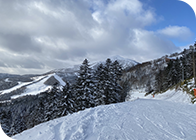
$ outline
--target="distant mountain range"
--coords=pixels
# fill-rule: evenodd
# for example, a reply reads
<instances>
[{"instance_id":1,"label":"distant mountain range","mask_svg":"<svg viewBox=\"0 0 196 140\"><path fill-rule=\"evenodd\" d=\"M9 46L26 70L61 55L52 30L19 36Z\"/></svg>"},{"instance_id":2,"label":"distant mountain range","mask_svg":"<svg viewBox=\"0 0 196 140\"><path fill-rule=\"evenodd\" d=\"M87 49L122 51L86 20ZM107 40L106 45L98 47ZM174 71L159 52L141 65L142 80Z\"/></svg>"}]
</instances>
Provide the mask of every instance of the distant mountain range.
<instances>
[{"instance_id":1,"label":"distant mountain range","mask_svg":"<svg viewBox=\"0 0 196 140\"><path fill-rule=\"evenodd\" d=\"M68 81L72 83L75 81L77 75L80 68L80 65L76 65L71 68L68 68L56 69L43 74L37 75L20 75L4 74L0 74L0 100L1 102L10 101L11 99L15 99L26 95L35 95L48 90L52 87L55 82L59 83L59 85L64 85L66 81ZM140 64L139 63L131 59L124 58L120 56L114 56L110 58L113 62L116 60L120 63L123 69L128 69L138 64ZM97 66L102 63L106 63L103 61L99 61L101 62L96 62L92 64L91 63L91 68L96 69Z\"/></svg>"}]
</instances>

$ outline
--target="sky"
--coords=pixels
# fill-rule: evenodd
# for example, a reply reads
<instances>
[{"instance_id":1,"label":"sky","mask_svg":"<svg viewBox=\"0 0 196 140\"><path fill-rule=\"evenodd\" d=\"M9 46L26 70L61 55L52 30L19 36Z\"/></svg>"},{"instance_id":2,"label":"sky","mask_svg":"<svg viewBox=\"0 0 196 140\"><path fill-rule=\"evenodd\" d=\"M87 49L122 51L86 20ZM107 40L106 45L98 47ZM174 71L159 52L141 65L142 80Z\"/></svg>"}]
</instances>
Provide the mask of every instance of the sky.
<instances>
[{"instance_id":1,"label":"sky","mask_svg":"<svg viewBox=\"0 0 196 140\"><path fill-rule=\"evenodd\" d=\"M140 63L158 58L170 53L178 52L184 48L188 48L189 45L194 44L196 31L195 20L195 15L193 9L187 4L181 1L175 0L87 0L5 0L0 0L0 73L25 74L38 74L47 72L54 69L70 67L74 65L81 64L86 57L91 63L97 61L104 60L109 57L117 55L134 60Z\"/></svg>"}]
</instances>

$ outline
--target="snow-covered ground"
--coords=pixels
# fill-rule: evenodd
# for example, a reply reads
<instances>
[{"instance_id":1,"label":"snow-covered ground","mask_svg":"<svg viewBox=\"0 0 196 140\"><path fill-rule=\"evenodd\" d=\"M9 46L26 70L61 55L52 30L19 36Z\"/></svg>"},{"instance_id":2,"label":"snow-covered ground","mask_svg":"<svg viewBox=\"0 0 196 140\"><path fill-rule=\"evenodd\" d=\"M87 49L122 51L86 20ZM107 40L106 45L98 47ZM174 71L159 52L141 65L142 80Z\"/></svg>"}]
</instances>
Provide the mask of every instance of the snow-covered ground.
<instances>
[{"instance_id":1,"label":"snow-covered ground","mask_svg":"<svg viewBox=\"0 0 196 140\"><path fill-rule=\"evenodd\" d=\"M13 139L20 140L148 140L192 140L196 139L196 108L195 110L196 105L191 105L171 102L158 100L144 99L137 99L135 101L96 107L57 119L41 124L19 134L12 137Z\"/></svg>"},{"instance_id":2,"label":"snow-covered ground","mask_svg":"<svg viewBox=\"0 0 196 140\"><path fill-rule=\"evenodd\" d=\"M162 100L176 102L191 104L191 100L192 96L189 94L187 94L187 93L180 90L176 91L174 88L173 90L169 90L163 93L159 94L155 94L153 98L153 96L154 95L150 94L147 96L145 96L146 92L143 90L133 90L129 92L129 98L126 100L131 101L132 101L139 98L142 99L153 99Z\"/></svg>"},{"instance_id":3,"label":"snow-covered ground","mask_svg":"<svg viewBox=\"0 0 196 140\"><path fill-rule=\"evenodd\" d=\"M54 76L56 80L58 80L61 85L64 86L67 84L62 80L63 79L54 73L52 74L50 74L44 77L40 77L42 78L38 77L34 79L36 80L34 81L35 83L28 86L27 87L27 88L24 93L23 93L19 95L15 95L10 98L13 99L14 99L28 95L35 95L45 91L47 91L47 90L52 88L52 86L46 85L43 83L46 82L50 77ZM39 80L41 81L38 81ZM36 82L37 81L39 82Z\"/></svg>"}]
</instances>

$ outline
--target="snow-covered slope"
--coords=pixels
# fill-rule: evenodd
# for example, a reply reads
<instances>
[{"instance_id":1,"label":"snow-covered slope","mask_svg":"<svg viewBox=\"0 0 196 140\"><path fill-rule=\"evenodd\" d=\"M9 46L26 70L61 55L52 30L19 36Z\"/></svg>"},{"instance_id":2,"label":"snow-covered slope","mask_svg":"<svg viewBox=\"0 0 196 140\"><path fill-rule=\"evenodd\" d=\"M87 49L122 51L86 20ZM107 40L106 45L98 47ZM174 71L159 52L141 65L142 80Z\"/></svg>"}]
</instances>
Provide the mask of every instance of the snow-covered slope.
<instances>
[{"instance_id":1,"label":"snow-covered slope","mask_svg":"<svg viewBox=\"0 0 196 140\"><path fill-rule=\"evenodd\" d=\"M139 99L132 102L127 102L119 104L115 104L106 106L101 106L83 111L57 119L41 124L19 134L12 137L13 139L20 140L118 140L147 140L145 139L154 140L194 140L196 137L196 114L195 105L191 105L175 103L164 101Z\"/></svg>"},{"instance_id":2,"label":"snow-covered slope","mask_svg":"<svg viewBox=\"0 0 196 140\"><path fill-rule=\"evenodd\" d=\"M192 96L189 94L187 94L187 93L180 90L176 91L174 88L173 90L169 90L163 93L159 94L155 94L153 98L153 96L154 95L150 94L146 96L144 95L147 93L143 90L132 90L130 91L128 96L127 99L128 101L132 101L138 99L138 98L143 99L148 99L163 100L168 101L181 103L192 104L191 101Z\"/></svg>"},{"instance_id":3,"label":"snow-covered slope","mask_svg":"<svg viewBox=\"0 0 196 140\"><path fill-rule=\"evenodd\" d=\"M1 95L7 93L11 92L25 86L35 83L39 81L45 77L46 76L37 76L39 77L35 77L31 78L34 80L30 82L18 82L18 85L15 86L9 89L4 90L0 91ZM8 77L6 80L8 81Z\"/></svg>"},{"instance_id":4,"label":"snow-covered slope","mask_svg":"<svg viewBox=\"0 0 196 140\"><path fill-rule=\"evenodd\" d=\"M49 75L44 77L39 81L34 83L27 86L25 92L19 95L15 95L10 98L13 99L14 99L28 95L35 95L45 91L51 88L52 87L44 84L44 83L48 78L52 76L53 75Z\"/></svg>"},{"instance_id":5,"label":"snow-covered slope","mask_svg":"<svg viewBox=\"0 0 196 140\"><path fill-rule=\"evenodd\" d=\"M65 86L66 83L62 80L63 79L56 74L54 73L50 74L41 76L33 77L33 81L29 82L19 82L19 84L18 85L6 90L0 91L1 93L1 95L8 93L13 92L16 90L24 87L25 89L23 93L19 93L16 95L11 96L11 99L14 99L28 95L36 95L42 92L47 91L47 90L53 88L51 87L53 86L44 84L47 80L53 76L59 83L60 85Z\"/></svg>"},{"instance_id":6,"label":"snow-covered slope","mask_svg":"<svg viewBox=\"0 0 196 140\"><path fill-rule=\"evenodd\" d=\"M131 59L122 57L117 55L118 56L114 56L110 58L113 62L114 61L117 60L122 66L124 68L131 67L136 65L139 64L139 63Z\"/></svg>"}]
</instances>

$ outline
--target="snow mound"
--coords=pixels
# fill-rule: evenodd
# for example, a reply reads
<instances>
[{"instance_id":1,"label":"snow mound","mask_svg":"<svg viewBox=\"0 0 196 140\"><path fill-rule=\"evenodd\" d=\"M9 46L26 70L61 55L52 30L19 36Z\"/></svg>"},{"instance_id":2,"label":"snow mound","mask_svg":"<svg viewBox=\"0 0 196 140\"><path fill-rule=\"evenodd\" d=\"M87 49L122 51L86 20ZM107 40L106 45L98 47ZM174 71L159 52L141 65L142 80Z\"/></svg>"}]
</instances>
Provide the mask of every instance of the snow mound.
<instances>
[{"instance_id":1,"label":"snow mound","mask_svg":"<svg viewBox=\"0 0 196 140\"><path fill-rule=\"evenodd\" d=\"M94 108L92 108L57 119L41 124L14 136L11 138L18 140L84 140L112 140L116 139L123 140L142 140L146 139L155 140L179 140L181 139L192 140L196 138L196 114L195 105L179 104L171 102L155 100L149 100L139 99L132 102L127 102L119 104L114 104L105 106L101 106Z\"/></svg>"}]
</instances>

